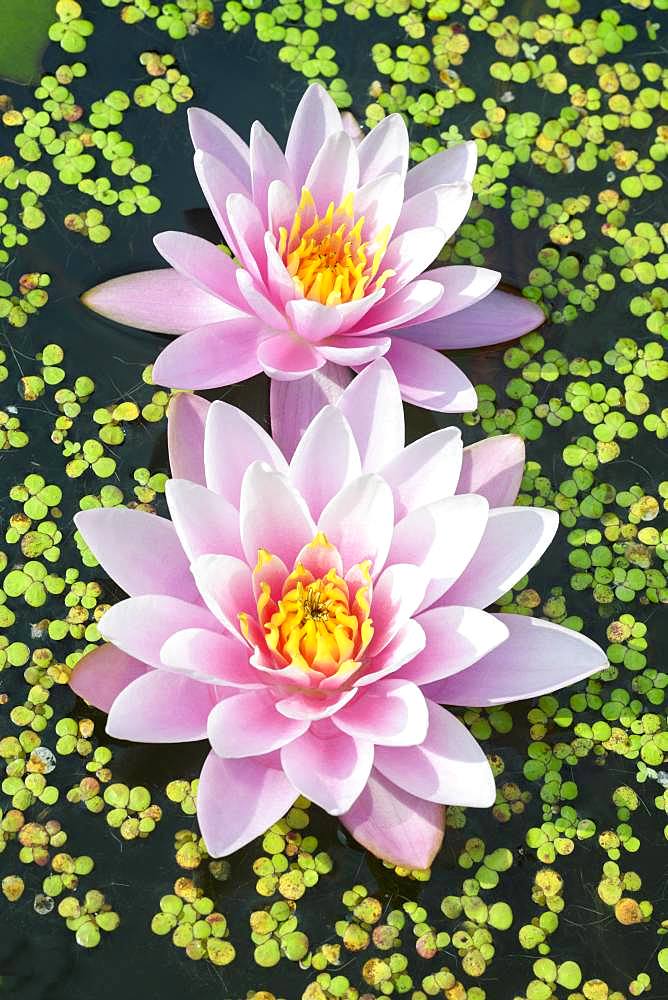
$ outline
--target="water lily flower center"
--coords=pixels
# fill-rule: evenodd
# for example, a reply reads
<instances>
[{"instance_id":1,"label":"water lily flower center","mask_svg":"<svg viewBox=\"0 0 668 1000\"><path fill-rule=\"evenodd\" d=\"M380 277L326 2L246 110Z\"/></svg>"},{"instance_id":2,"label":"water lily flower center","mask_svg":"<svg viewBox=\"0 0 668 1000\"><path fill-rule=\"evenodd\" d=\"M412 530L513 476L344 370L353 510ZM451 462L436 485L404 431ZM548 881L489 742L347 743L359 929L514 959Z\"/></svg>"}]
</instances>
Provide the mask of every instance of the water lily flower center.
<instances>
[{"instance_id":1,"label":"water lily flower center","mask_svg":"<svg viewBox=\"0 0 668 1000\"><path fill-rule=\"evenodd\" d=\"M322 533L318 533L290 572L266 550L260 548L254 574L254 585L256 596L256 626L251 627L250 615L240 614L242 632L250 639L251 634L261 635L277 669L291 665L326 676L357 670L374 633L370 612L371 562L366 560L355 565L344 575L339 554Z\"/></svg>"},{"instance_id":2,"label":"water lily flower center","mask_svg":"<svg viewBox=\"0 0 668 1000\"><path fill-rule=\"evenodd\" d=\"M370 239L365 239L365 215L355 216L353 193L349 193L337 207L331 201L323 217L318 214L312 193L304 187L289 233L286 227L279 227L278 250L293 281L298 294L308 299L331 306L360 299L371 290L378 290L395 273L391 268L379 272L390 234L389 226L384 228Z\"/></svg>"},{"instance_id":3,"label":"water lily flower center","mask_svg":"<svg viewBox=\"0 0 668 1000\"><path fill-rule=\"evenodd\" d=\"M321 589L322 581L318 581L307 588L303 598L304 620L310 619L317 622L327 622L331 616L329 599L323 599ZM302 584L298 585L303 588Z\"/></svg>"}]
</instances>

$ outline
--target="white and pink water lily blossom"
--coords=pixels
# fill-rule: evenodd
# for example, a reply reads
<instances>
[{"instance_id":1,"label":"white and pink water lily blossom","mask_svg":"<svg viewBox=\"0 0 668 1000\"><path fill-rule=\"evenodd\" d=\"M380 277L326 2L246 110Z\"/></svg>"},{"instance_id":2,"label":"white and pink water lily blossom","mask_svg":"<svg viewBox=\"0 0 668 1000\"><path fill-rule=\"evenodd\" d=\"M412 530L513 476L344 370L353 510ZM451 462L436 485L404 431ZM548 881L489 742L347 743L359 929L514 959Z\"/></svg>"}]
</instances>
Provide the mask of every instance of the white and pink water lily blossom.
<instances>
[{"instance_id":1,"label":"white and pink water lily blossom","mask_svg":"<svg viewBox=\"0 0 668 1000\"><path fill-rule=\"evenodd\" d=\"M252 125L249 146L223 121L200 108L189 111L196 175L234 261L217 246L192 234L171 231L156 235L155 246L170 267L119 277L98 285L82 297L92 310L131 326L180 336L160 353L153 374L159 384L184 389L206 389L234 384L263 371L288 394L305 391L285 384L319 373L343 382L378 357L385 356L395 371L404 400L436 411L459 412L476 409L476 392L466 376L441 350L494 344L518 337L543 322L541 309L529 300L496 289L501 274L483 267L465 265L428 268L463 221L470 205L477 152L473 141L444 150L409 169L409 137L402 116L392 113L358 141L323 87L312 84L297 107L284 151L258 121Z\"/></svg>"},{"instance_id":2,"label":"white and pink water lily blossom","mask_svg":"<svg viewBox=\"0 0 668 1000\"><path fill-rule=\"evenodd\" d=\"M325 406L312 421L290 460L251 418L229 404L180 393L170 404L169 429L172 474L165 488L171 519L123 507L79 512L76 526L109 576L130 596L105 612L98 626L107 643L85 655L71 676L73 690L108 713L107 732L115 738L154 743L208 740L212 747L201 772L197 801L200 828L212 855L226 855L248 843L286 813L300 793L337 817L360 843L387 861L419 869L429 866L443 839L445 803L488 808L495 800L495 783L486 755L463 723L443 706L490 706L542 695L607 667L605 653L589 638L545 620L485 611L536 563L554 536L559 517L548 509L514 506L525 459L521 438L498 436L464 448L457 428L440 429L404 448L404 419L399 385L388 362L379 358L347 387L337 404Z\"/></svg>"}]
</instances>

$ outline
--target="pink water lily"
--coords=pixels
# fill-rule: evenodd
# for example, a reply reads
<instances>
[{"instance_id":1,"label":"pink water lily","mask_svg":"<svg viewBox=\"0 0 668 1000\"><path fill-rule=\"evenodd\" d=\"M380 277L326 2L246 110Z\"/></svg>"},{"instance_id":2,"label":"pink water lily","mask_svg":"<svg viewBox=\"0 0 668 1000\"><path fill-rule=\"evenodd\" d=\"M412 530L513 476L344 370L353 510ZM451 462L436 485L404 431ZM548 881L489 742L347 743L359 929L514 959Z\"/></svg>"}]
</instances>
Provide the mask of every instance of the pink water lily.
<instances>
[{"instance_id":1,"label":"pink water lily","mask_svg":"<svg viewBox=\"0 0 668 1000\"><path fill-rule=\"evenodd\" d=\"M347 380L375 359L384 355L395 371L405 401L444 412L474 410L477 396L468 378L440 349L476 347L516 338L542 322L542 311L531 301L495 289L501 274L486 268L466 265L428 268L464 219L471 201L476 159L476 143L467 142L443 151L409 169L409 138L402 116L392 113L361 140L322 87L312 84L297 107L284 152L259 122L252 125L249 146L222 120L198 108L189 112L197 178L234 261L218 246L186 232L161 232L154 245L170 267L109 280L84 294L84 302L95 311L128 325L179 336L160 354L153 371L158 383L184 389L205 389L233 384L263 371L274 380L289 382L340 367L334 381Z\"/></svg>"},{"instance_id":2,"label":"pink water lily","mask_svg":"<svg viewBox=\"0 0 668 1000\"><path fill-rule=\"evenodd\" d=\"M464 449L457 428L439 429L405 448L403 410L398 383L388 362L380 358L352 382L335 405L325 406L309 426L290 460L252 419L229 404L179 394L169 407L171 478L165 487L171 520L130 509L93 509L77 514L77 527L107 573L130 596L105 612L98 626L108 644L85 655L70 679L75 692L108 713L107 732L116 738L146 742L210 741L211 750L202 769L197 805L200 827L211 854L226 855L247 843L280 818L300 793L334 815L373 853L398 865L427 868L442 842L445 804L486 807L495 801L495 784L486 756L464 724L443 706L490 706L539 695L579 680L607 666L604 652L588 638L544 620L484 611L523 577L545 551L559 523L554 511L513 504L523 471L523 444L515 436L492 438Z\"/></svg>"}]
</instances>

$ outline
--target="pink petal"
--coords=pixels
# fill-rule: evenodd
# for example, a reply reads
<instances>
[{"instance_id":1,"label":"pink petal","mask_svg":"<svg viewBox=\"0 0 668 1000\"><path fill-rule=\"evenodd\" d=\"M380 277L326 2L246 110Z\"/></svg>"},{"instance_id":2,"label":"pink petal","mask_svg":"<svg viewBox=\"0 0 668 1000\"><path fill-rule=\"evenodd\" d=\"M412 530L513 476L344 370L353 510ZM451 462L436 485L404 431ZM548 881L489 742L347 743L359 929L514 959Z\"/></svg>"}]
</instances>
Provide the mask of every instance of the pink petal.
<instances>
[{"instance_id":1,"label":"pink petal","mask_svg":"<svg viewBox=\"0 0 668 1000\"><path fill-rule=\"evenodd\" d=\"M106 733L115 738L150 743L174 743L200 740L206 738L208 714L216 703L216 693L214 687L165 671L150 671L134 681L119 694L111 707L106 724Z\"/></svg>"},{"instance_id":2,"label":"pink petal","mask_svg":"<svg viewBox=\"0 0 668 1000\"><path fill-rule=\"evenodd\" d=\"M336 546L340 553L346 570L354 564L370 559L372 564L372 574L376 577L385 563L391 541L394 521L391 488L376 474L368 474L359 477L348 484L327 504L318 521L318 530L324 532L330 542Z\"/></svg>"},{"instance_id":3,"label":"pink petal","mask_svg":"<svg viewBox=\"0 0 668 1000\"><path fill-rule=\"evenodd\" d=\"M414 870L428 869L442 845L445 823L445 811L442 805L424 801L399 788L387 780L378 770L374 768L364 789L349 811L338 818L359 843L377 857L392 864Z\"/></svg>"},{"instance_id":4,"label":"pink petal","mask_svg":"<svg viewBox=\"0 0 668 1000\"><path fill-rule=\"evenodd\" d=\"M334 816L347 811L362 791L368 779L374 756L373 744L367 741L357 740L345 734L332 725L330 721L326 720L314 724L304 734L281 750L281 763L286 776L299 792Z\"/></svg>"},{"instance_id":5,"label":"pink petal","mask_svg":"<svg viewBox=\"0 0 668 1000\"><path fill-rule=\"evenodd\" d=\"M294 298L297 293L295 284L276 248L276 237L268 231L264 238L264 248L267 270L267 287L272 299L278 306L285 305Z\"/></svg>"},{"instance_id":6,"label":"pink petal","mask_svg":"<svg viewBox=\"0 0 668 1000\"><path fill-rule=\"evenodd\" d=\"M241 193L234 192L228 196L226 204L226 212L234 239L238 257L247 270L257 281L264 283L266 276L266 260L264 247L265 225L259 210L247 196Z\"/></svg>"},{"instance_id":7,"label":"pink petal","mask_svg":"<svg viewBox=\"0 0 668 1000\"><path fill-rule=\"evenodd\" d=\"M289 325L282 311L280 311L260 288L249 272L241 268L236 268L236 281L240 295L245 305L246 310L251 312L261 321L263 325L271 329L284 331L289 329Z\"/></svg>"},{"instance_id":8,"label":"pink petal","mask_svg":"<svg viewBox=\"0 0 668 1000\"><path fill-rule=\"evenodd\" d=\"M485 754L464 725L449 712L432 702L428 702L429 726L427 737L420 746L400 748L377 747L375 757L375 765L384 776L400 787L428 801L464 806L489 807L495 802L496 791L493 775Z\"/></svg>"},{"instance_id":9,"label":"pink petal","mask_svg":"<svg viewBox=\"0 0 668 1000\"><path fill-rule=\"evenodd\" d=\"M248 145L224 121L207 111L199 108L188 108L188 121L192 142L196 150L200 149L225 163L226 167L236 176L240 183L240 190L250 188L249 153Z\"/></svg>"},{"instance_id":10,"label":"pink petal","mask_svg":"<svg viewBox=\"0 0 668 1000\"><path fill-rule=\"evenodd\" d=\"M243 557L240 539L238 510L225 498L198 484L183 480L171 479L166 482L166 495L172 521L184 550L191 562L201 554L225 554Z\"/></svg>"},{"instance_id":11,"label":"pink petal","mask_svg":"<svg viewBox=\"0 0 668 1000\"><path fill-rule=\"evenodd\" d=\"M309 721L290 719L276 711L273 697L266 691L255 690L236 693L218 703L209 716L208 727L208 737L213 749L219 756L227 758L254 757L276 750L300 736L308 729Z\"/></svg>"},{"instance_id":12,"label":"pink petal","mask_svg":"<svg viewBox=\"0 0 668 1000\"><path fill-rule=\"evenodd\" d=\"M258 208L265 222L268 218L268 191L272 181L277 180L285 184L289 189L292 185L292 177L283 152L268 131L264 128L260 122L255 121L251 127L250 140L250 158L252 185L252 195L253 201Z\"/></svg>"},{"instance_id":13,"label":"pink petal","mask_svg":"<svg viewBox=\"0 0 668 1000\"><path fill-rule=\"evenodd\" d=\"M331 307L325 307L333 309L341 320L341 325L338 332L342 334L347 332L352 336L363 335L363 319L377 303L385 298L385 289L381 288L357 300L353 300Z\"/></svg>"},{"instance_id":14,"label":"pink petal","mask_svg":"<svg viewBox=\"0 0 668 1000\"><path fill-rule=\"evenodd\" d=\"M239 635L239 613L255 613L255 602L252 588L251 571L246 563L234 557L225 555L205 555L197 558L191 568L199 590L207 606L218 621L222 623L230 633ZM172 631L192 625L199 626L200 622L191 622L175 627ZM213 628L210 624L202 627Z\"/></svg>"},{"instance_id":15,"label":"pink petal","mask_svg":"<svg viewBox=\"0 0 668 1000\"><path fill-rule=\"evenodd\" d=\"M310 669L306 670L298 666L291 665L281 666L280 670L276 668L275 664L268 662L268 653L266 649L261 651L258 644L250 659L251 664L265 684L275 685L283 690L293 687L297 692L304 690L314 690L321 675Z\"/></svg>"},{"instance_id":16,"label":"pink petal","mask_svg":"<svg viewBox=\"0 0 668 1000\"><path fill-rule=\"evenodd\" d=\"M375 745L396 747L411 746L422 743L427 736L428 722L427 704L418 686L407 681L392 678L379 681L362 692L350 703L339 710L332 720L337 727L354 738L372 741Z\"/></svg>"},{"instance_id":17,"label":"pink petal","mask_svg":"<svg viewBox=\"0 0 668 1000\"><path fill-rule=\"evenodd\" d=\"M343 564L338 550L330 543L322 543L313 541L307 545L298 553L295 562L302 565L317 578L325 576L328 571L333 568L339 577L344 575ZM348 575L346 581L350 587Z\"/></svg>"},{"instance_id":18,"label":"pink petal","mask_svg":"<svg viewBox=\"0 0 668 1000\"><path fill-rule=\"evenodd\" d=\"M328 363L318 370L297 381L272 380L270 387L270 406L273 437L285 455L290 458L310 422L323 406L336 403L341 397L343 391L353 377L347 369Z\"/></svg>"},{"instance_id":19,"label":"pink petal","mask_svg":"<svg viewBox=\"0 0 668 1000\"><path fill-rule=\"evenodd\" d=\"M165 260L186 279L202 289L206 293L217 296L233 309L248 314L248 304L238 290L236 279L237 266L228 255L219 247L202 238L183 232L167 231L154 236L154 245ZM203 325L200 321L193 326Z\"/></svg>"},{"instance_id":20,"label":"pink petal","mask_svg":"<svg viewBox=\"0 0 668 1000\"><path fill-rule=\"evenodd\" d=\"M358 375L342 395L338 405L348 420L357 441L364 472L371 472L380 469L404 447L404 416L400 392L394 372L385 359L378 359Z\"/></svg>"},{"instance_id":21,"label":"pink petal","mask_svg":"<svg viewBox=\"0 0 668 1000\"><path fill-rule=\"evenodd\" d=\"M290 480L307 502L312 517L317 520L328 502L346 485L361 474L361 466L359 452L349 424L339 409L327 405L313 420L296 448L290 467Z\"/></svg>"},{"instance_id":22,"label":"pink petal","mask_svg":"<svg viewBox=\"0 0 668 1000\"><path fill-rule=\"evenodd\" d=\"M445 239L443 231L433 225L408 230L393 238L388 247L381 265L382 269L391 268L396 274L388 280L385 285L387 298L421 274L436 258L443 246Z\"/></svg>"},{"instance_id":23,"label":"pink petal","mask_svg":"<svg viewBox=\"0 0 668 1000\"><path fill-rule=\"evenodd\" d=\"M209 853L215 857L231 854L262 834L289 810L298 794L275 762L274 754L266 757L223 760L211 751L206 760L200 776L197 800L198 821Z\"/></svg>"},{"instance_id":24,"label":"pink petal","mask_svg":"<svg viewBox=\"0 0 668 1000\"><path fill-rule=\"evenodd\" d=\"M394 676L409 679L419 685L429 684L464 670L502 644L508 638L508 630L499 618L474 608L452 606L433 608L420 614L416 620L424 630L426 637L426 646L412 661L401 668Z\"/></svg>"},{"instance_id":25,"label":"pink petal","mask_svg":"<svg viewBox=\"0 0 668 1000\"><path fill-rule=\"evenodd\" d=\"M381 678L394 673L408 663L424 649L426 638L424 631L415 619L410 619L402 626L388 645L369 661L362 674L355 677L354 682L357 688L362 688L374 683Z\"/></svg>"},{"instance_id":26,"label":"pink petal","mask_svg":"<svg viewBox=\"0 0 668 1000\"><path fill-rule=\"evenodd\" d=\"M477 407L477 396L474 388L463 372L450 360L436 351L417 343L412 343L396 335L386 357L395 372L403 399L418 406L442 412L467 412Z\"/></svg>"},{"instance_id":27,"label":"pink petal","mask_svg":"<svg viewBox=\"0 0 668 1000\"><path fill-rule=\"evenodd\" d=\"M340 114L332 99L324 88L316 83L307 89L296 110L291 126L285 149L285 155L291 171L296 190L300 190L305 181L308 172L318 152L330 134L338 132L342 127Z\"/></svg>"},{"instance_id":28,"label":"pink petal","mask_svg":"<svg viewBox=\"0 0 668 1000\"><path fill-rule=\"evenodd\" d=\"M297 719L315 721L333 716L341 707L349 702L357 694L356 689L352 688L343 692L337 696L330 698L315 697L312 695L297 693L281 699L276 704L277 711L291 719Z\"/></svg>"},{"instance_id":29,"label":"pink petal","mask_svg":"<svg viewBox=\"0 0 668 1000\"><path fill-rule=\"evenodd\" d=\"M102 283L85 292L81 300L89 309L113 321L146 330L177 335L199 326L224 320L232 314L230 308L218 298L203 291L171 268L162 268L119 277Z\"/></svg>"},{"instance_id":30,"label":"pink petal","mask_svg":"<svg viewBox=\"0 0 668 1000\"><path fill-rule=\"evenodd\" d=\"M431 270L427 272L430 281L440 284L442 288L442 294L436 304L417 317L411 319L405 324L408 328L405 333L402 328L401 336L416 340L432 347L441 347L440 341L447 338L448 320L437 323L436 321L468 308L480 300L490 295L500 279L499 272L487 269L465 265L456 265ZM421 331L415 334L418 324Z\"/></svg>"},{"instance_id":31,"label":"pink petal","mask_svg":"<svg viewBox=\"0 0 668 1000\"><path fill-rule=\"evenodd\" d=\"M134 658L157 668L161 666L160 651L168 638L177 631L191 627L217 629L216 621L206 608L171 596L144 595L123 600L111 606L103 615L99 623L99 629L104 638Z\"/></svg>"},{"instance_id":32,"label":"pink petal","mask_svg":"<svg viewBox=\"0 0 668 1000\"><path fill-rule=\"evenodd\" d=\"M471 183L475 172L477 157L477 150L475 142L469 141L439 152L416 165L408 171L405 183L405 197L408 199L424 190L438 185L464 181Z\"/></svg>"},{"instance_id":33,"label":"pink petal","mask_svg":"<svg viewBox=\"0 0 668 1000\"><path fill-rule=\"evenodd\" d=\"M236 640L223 634L200 628L188 628L172 634L161 647L160 658L162 663L170 669L180 673L189 675L192 679L225 687L240 688L260 688L264 686L249 661L250 649Z\"/></svg>"},{"instance_id":34,"label":"pink petal","mask_svg":"<svg viewBox=\"0 0 668 1000\"><path fill-rule=\"evenodd\" d=\"M107 574L130 596L146 594L166 594L190 600L197 599L189 569L189 564L173 525L169 520L144 512L120 508L98 508L80 512L75 515L75 524Z\"/></svg>"},{"instance_id":35,"label":"pink petal","mask_svg":"<svg viewBox=\"0 0 668 1000\"><path fill-rule=\"evenodd\" d=\"M121 650L108 643L87 652L77 663L69 679L70 686L76 694L90 704L104 712L108 712L115 698L131 683L146 672L148 668L145 664L129 656Z\"/></svg>"},{"instance_id":36,"label":"pink petal","mask_svg":"<svg viewBox=\"0 0 668 1000\"><path fill-rule=\"evenodd\" d=\"M484 498L474 495L460 495L439 500L412 511L396 525L388 562L412 563L420 566L431 580L422 607L428 607L460 578L476 552L484 535L488 516L488 504ZM473 603L460 600L447 603Z\"/></svg>"},{"instance_id":37,"label":"pink petal","mask_svg":"<svg viewBox=\"0 0 668 1000\"><path fill-rule=\"evenodd\" d=\"M417 566L407 563L396 563L385 568L374 583L371 616L374 627L374 636L369 647L369 656L374 656L387 646L399 630L415 613L423 600L428 580L424 572Z\"/></svg>"},{"instance_id":38,"label":"pink petal","mask_svg":"<svg viewBox=\"0 0 668 1000\"><path fill-rule=\"evenodd\" d=\"M409 146L408 133L402 117L398 114L391 114L379 122L363 139L357 148L360 168L360 183L365 183L373 180L383 174L396 173L403 179L407 170Z\"/></svg>"},{"instance_id":39,"label":"pink petal","mask_svg":"<svg viewBox=\"0 0 668 1000\"><path fill-rule=\"evenodd\" d=\"M398 521L412 510L437 500L454 494L459 480L463 450L459 428L449 427L434 432L419 439L400 452L381 469L380 474L393 489L395 517ZM471 488L460 492L477 492Z\"/></svg>"},{"instance_id":40,"label":"pink petal","mask_svg":"<svg viewBox=\"0 0 668 1000\"><path fill-rule=\"evenodd\" d=\"M258 348L257 357L262 368L269 377L285 380L296 380L315 371L324 365L325 359L306 342L288 334L278 334L264 340Z\"/></svg>"},{"instance_id":41,"label":"pink petal","mask_svg":"<svg viewBox=\"0 0 668 1000\"><path fill-rule=\"evenodd\" d=\"M361 185L355 195L354 204L356 217L363 216L365 221L363 232L365 240L374 240L382 230L388 229L388 237L394 232L397 221L401 215L404 196L402 177L399 172L384 173Z\"/></svg>"},{"instance_id":42,"label":"pink petal","mask_svg":"<svg viewBox=\"0 0 668 1000\"><path fill-rule=\"evenodd\" d=\"M291 227L298 205L291 179L289 184L275 179L269 184L268 193L268 228L271 234L278 234L279 227L284 226L287 230Z\"/></svg>"},{"instance_id":43,"label":"pink petal","mask_svg":"<svg viewBox=\"0 0 668 1000\"><path fill-rule=\"evenodd\" d=\"M196 175L209 207L227 244L236 255L238 249L234 234L228 214L227 206L228 198L233 193L247 193L247 189L239 180L233 171L221 160L198 148L194 156L194 166Z\"/></svg>"},{"instance_id":44,"label":"pink petal","mask_svg":"<svg viewBox=\"0 0 668 1000\"><path fill-rule=\"evenodd\" d=\"M360 323L358 329L351 332L356 336L364 337L365 342L368 335L382 331L402 327L431 309L443 295L443 290L439 283L424 279L411 282L375 306Z\"/></svg>"},{"instance_id":45,"label":"pink petal","mask_svg":"<svg viewBox=\"0 0 668 1000\"><path fill-rule=\"evenodd\" d=\"M353 337L340 336L331 338L317 345L317 352L324 358L334 363L351 366L365 365L386 354L391 345L391 339L387 337Z\"/></svg>"},{"instance_id":46,"label":"pink petal","mask_svg":"<svg viewBox=\"0 0 668 1000\"><path fill-rule=\"evenodd\" d=\"M346 132L342 130L327 137L312 163L306 178L304 185L311 193L320 215L324 215L330 202L336 207L342 202L346 195L356 190L359 179L359 165L356 151L352 140Z\"/></svg>"},{"instance_id":47,"label":"pink petal","mask_svg":"<svg viewBox=\"0 0 668 1000\"><path fill-rule=\"evenodd\" d=\"M316 533L315 523L302 496L286 478L262 463L254 462L247 471L242 484L240 504L241 539L246 558L251 565L255 565L259 549L263 548L282 559L287 566L292 566L297 554L303 546L313 539Z\"/></svg>"},{"instance_id":48,"label":"pink petal","mask_svg":"<svg viewBox=\"0 0 668 1000\"><path fill-rule=\"evenodd\" d=\"M257 563L253 570L252 577L253 592L257 602L263 590L264 584L268 584L272 595L276 599L281 596L283 585L289 573L288 569L283 561L275 555L267 555L265 551L261 560L259 557Z\"/></svg>"},{"instance_id":49,"label":"pink petal","mask_svg":"<svg viewBox=\"0 0 668 1000\"><path fill-rule=\"evenodd\" d=\"M333 335L340 329L344 317L336 308L306 299L294 299L286 304L286 312L291 322L295 332L309 341L315 343Z\"/></svg>"},{"instance_id":50,"label":"pink petal","mask_svg":"<svg viewBox=\"0 0 668 1000\"><path fill-rule=\"evenodd\" d=\"M205 389L234 384L257 374L261 369L257 356L262 330L258 320L250 317L230 319L195 329L173 341L160 354L153 367L153 379L157 384L184 389Z\"/></svg>"},{"instance_id":51,"label":"pink petal","mask_svg":"<svg viewBox=\"0 0 668 1000\"><path fill-rule=\"evenodd\" d=\"M278 447L264 429L242 410L222 401L216 401L211 406L207 420L204 447L207 486L238 508L243 477L251 463L261 460L278 471L288 473L288 466Z\"/></svg>"},{"instance_id":52,"label":"pink petal","mask_svg":"<svg viewBox=\"0 0 668 1000\"><path fill-rule=\"evenodd\" d=\"M363 137L363 132L355 116L350 111L341 112L341 124L344 130L348 133L355 144L359 145Z\"/></svg>"},{"instance_id":53,"label":"pink petal","mask_svg":"<svg viewBox=\"0 0 668 1000\"><path fill-rule=\"evenodd\" d=\"M436 226L443 231L446 241L456 232L466 216L472 200L472 188L468 182L456 182L448 184L441 184L424 190L404 201L400 215L393 234L398 235L410 229L427 226Z\"/></svg>"},{"instance_id":54,"label":"pink petal","mask_svg":"<svg viewBox=\"0 0 668 1000\"><path fill-rule=\"evenodd\" d=\"M208 412L211 405L209 401L199 396L186 393L180 393L171 397L168 410L168 446L170 467L173 477L185 479L205 485L204 461L204 430Z\"/></svg>"},{"instance_id":55,"label":"pink petal","mask_svg":"<svg viewBox=\"0 0 668 1000\"><path fill-rule=\"evenodd\" d=\"M461 472L457 489L458 493L477 493L485 496L492 508L512 505L516 501L524 471L525 453L524 440L518 435L508 434L483 439L465 448L463 452Z\"/></svg>"},{"instance_id":56,"label":"pink petal","mask_svg":"<svg viewBox=\"0 0 668 1000\"><path fill-rule=\"evenodd\" d=\"M555 511L540 508L522 507L509 507L490 510L487 525L478 549L465 570L448 591L442 603L453 604L463 604L481 608L487 607L508 591L536 564L551 542L559 525L559 518Z\"/></svg>"},{"instance_id":57,"label":"pink petal","mask_svg":"<svg viewBox=\"0 0 668 1000\"><path fill-rule=\"evenodd\" d=\"M442 321L435 321L407 329L402 335L434 347L453 349L462 348L471 348L513 340L536 328L545 320L542 310L528 299L497 290L490 292L480 301Z\"/></svg>"},{"instance_id":58,"label":"pink petal","mask_svg":"<svg viewBox=\"0 0 668 1000\"><path fill-rule=\"evenodd\" d=\"M371 605L374 589L374 585L363 565L358 564L354 564L345 572L341 561L342 568L339 574L343 577L348 588L351 597L352 607L357 608L359 603L356 598L357 593L360 588L366 588L366 597L369 605ZM338 550L332 546L332 550L338 554Z\"/></svg>"},{"instance_id":59,"label":"pink petal","mask_svg":"<svg viewBox=\"0 0 668 1000\"><path fill-rule=\"evenodd\" d=\"M608 662L604 651L590 639L571 630L547 621L520 615L504 614L495 616L508 630L509 636L506 641L466 670L430 686L430 696L454 705L488 706L537 697L568 686L608 667Z\"/></svg>"}]
</instances>

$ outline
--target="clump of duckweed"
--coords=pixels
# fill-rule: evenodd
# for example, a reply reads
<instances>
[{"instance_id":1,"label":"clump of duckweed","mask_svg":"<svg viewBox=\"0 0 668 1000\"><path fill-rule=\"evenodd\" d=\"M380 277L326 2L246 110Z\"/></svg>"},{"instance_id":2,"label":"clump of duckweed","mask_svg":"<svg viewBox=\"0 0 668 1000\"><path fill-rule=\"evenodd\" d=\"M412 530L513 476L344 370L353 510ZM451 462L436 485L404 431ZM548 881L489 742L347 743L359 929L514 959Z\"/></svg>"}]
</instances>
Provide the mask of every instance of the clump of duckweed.
<instances>
[{"instance_id":1,"label":"clump of duckweed","mask_svg":"<svg viewBox=\"0 0 668 1000\"><path fill-rule=\"evenodd\" d=\"M182 949L188 958L195 961L205 959L217 966L226 966L235 959L235 947L228 941L229 929L225 916L215 910L213 901L188 878L182 877L175 882L172 893L161 897L159 911L151 920L151 929L154 934L161 936L171 935L172 943L178 948Z\"/></svg>"},{"instance_id":2,"label":"clump of duckweed","mask_svg":"<svg viewBox=\"0 0 668 1000\"><path fill-rule=\"evenodd\" d=\"M331 857L325 852L318 850L318 841L315 836L305 833L310 821L308 810L311 802L300 796L285 817L267 831L262 841L263 854L253 862L253 871L257 878L256 891L261 896L269 897L277 893L288 901L298 900L310 889L317 885L321 876L331 872L333 865Z\"/></svg>"},{"instance_id":3,"label":"clump of duckweed","mask_svg":"<svg viewBox=\"0 0 668 1000\"><path fill-rule=\"evenodd\" d=\"M174 55L168 54L161 55L155 52L143 52L138 59L152 79L149 84L140 84L134 89L133 100L138 106L144 108L152 107L164 114L173 114L177 109L178 105L186 103L192 99L193 93L189 77L179 71Z\"/></svg>"},{"instance_id":4,"label":"clump of duckweed","mask_svg":"<svg viewBox=\"0 0 668 1000\"><path fill-rule=\"evenodd\" d=\"M156 825L162 817L161 807L151 802L151 793L143 786L129 787L121 783L108 784L103 793L103 800L110 808L106 815L106 820L109 826L118 830L125 841L148 837L155 829Z\"/></svg>"},{"instance_id":5,"label":"clump of duckweed","mask_svg":"<svg viewBox=\"0 0 668 1000\"><path fill-rule=\"evenodd\" d=\"M288 899L274 903L267 909L255 911L250 916L251 939L254 945L254 960L259 967L268 968L277 965L282 957L293 962L303 962L309 953L309 940L306 934L298 929L298 919L296 915L296 904Z\"/></svg>"},{"instance_id":6,"label":"clump of duckweed","mask_svg":"<svg viewBox=\"0 0 668 1000\"><path fill-rule=\"evenodd\" d=\"M95 889L87 891L82 902L73 896L67 896L60 900L57 907L58 914L63 918L68 929L74 933L77 944L87 949L98 946L103 935L117 929L120 923L119 915L114 911L101 892Z\"/></svg>"},{"instance_id":7,"label":"clump of duckweed","mask_svg":"<svg viewBox=\"0 0 668 1000\"><path fill-rule=\"evenodd\" d=\"M167 797L170 801L178 804L185 815L194 815L196 811L196 799L198 783L198 779L191 781L184 779L175 779L168 783L165 790Z\"/></svg>"}]
</instances>

